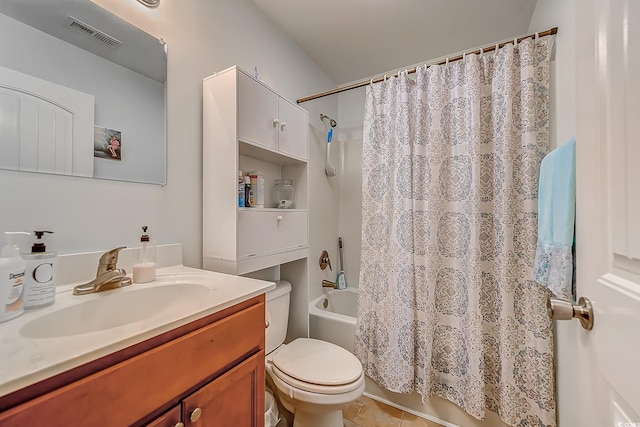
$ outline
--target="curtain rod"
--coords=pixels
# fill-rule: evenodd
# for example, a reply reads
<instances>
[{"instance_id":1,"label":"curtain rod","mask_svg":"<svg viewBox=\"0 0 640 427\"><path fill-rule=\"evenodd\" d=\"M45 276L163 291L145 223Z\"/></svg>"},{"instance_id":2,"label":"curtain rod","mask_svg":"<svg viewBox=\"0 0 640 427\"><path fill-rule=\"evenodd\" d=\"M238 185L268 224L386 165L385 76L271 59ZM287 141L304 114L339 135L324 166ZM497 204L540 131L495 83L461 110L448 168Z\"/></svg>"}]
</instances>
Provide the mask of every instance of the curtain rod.
<instances>
[{"instance_id":1,"label":"curtain rod","mask_svg":"<svg viewBox=\"0 0 640 427\"><path fill-rule=\"evenodd\" d=\"M335 94L366 86L366 85L383 81L385 76L374 79L371 79L317 94L296 100L298 104L312 100ZM443 65L449 62L457 61L463 59L466 54L479 54L482 52L487 52L494 51L496 47L496 43L470 52L467 52L440 62L428 64L422 64L427 66L436 65ZM557 34L558 26L545 31L527 35L517 38L518 43L528 38L537 36L536 34L540 37ZM498 44L499 48L515 42L510 40ZM408 70L408 74L416 73L416 67ZM396 72L391 75L397 74Z\"/></svg>"}]
</instances>

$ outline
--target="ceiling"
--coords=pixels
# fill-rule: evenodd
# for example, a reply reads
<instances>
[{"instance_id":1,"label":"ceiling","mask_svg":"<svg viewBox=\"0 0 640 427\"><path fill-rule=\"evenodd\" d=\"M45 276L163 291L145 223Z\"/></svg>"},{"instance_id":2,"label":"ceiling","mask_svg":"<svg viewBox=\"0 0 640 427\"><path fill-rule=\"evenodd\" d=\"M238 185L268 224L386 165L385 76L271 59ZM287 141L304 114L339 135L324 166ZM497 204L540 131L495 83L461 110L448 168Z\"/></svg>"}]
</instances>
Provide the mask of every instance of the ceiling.
<instances>
[{"instance_id":1,"label":"ceiling","mask_svg":"<svg viewBox=\"0 0 640 427\"><path fill-rule=\"evenodd\" d=\"M253 0L256 5L304 49L339 85L362 79L483 45L525 34L537 0L323 0L319 1L299 0Z\"/></svg>"}]
</instances>

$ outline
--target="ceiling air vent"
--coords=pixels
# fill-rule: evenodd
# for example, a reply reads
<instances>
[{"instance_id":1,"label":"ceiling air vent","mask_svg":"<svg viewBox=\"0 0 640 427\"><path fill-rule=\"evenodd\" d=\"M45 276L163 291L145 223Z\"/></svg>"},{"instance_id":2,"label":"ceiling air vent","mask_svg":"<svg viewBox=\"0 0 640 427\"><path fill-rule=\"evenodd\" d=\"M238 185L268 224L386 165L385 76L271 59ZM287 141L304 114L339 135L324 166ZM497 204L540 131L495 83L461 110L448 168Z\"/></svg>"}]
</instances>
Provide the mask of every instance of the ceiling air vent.
<instances>
[{"instance_id":1,"label":"ceiling air vent","mask_svg":"<svg viewBox=\"0 0 640 427\"><path fill-rule=\"evenodd\" d=\"M102 44L113 48L118 46L122 44L122 42L115 38L106 34L79 20L71 16L69 16L66 21L66 26L86 35L91 37L98 42Z\"/></svg>"}]
</instances>

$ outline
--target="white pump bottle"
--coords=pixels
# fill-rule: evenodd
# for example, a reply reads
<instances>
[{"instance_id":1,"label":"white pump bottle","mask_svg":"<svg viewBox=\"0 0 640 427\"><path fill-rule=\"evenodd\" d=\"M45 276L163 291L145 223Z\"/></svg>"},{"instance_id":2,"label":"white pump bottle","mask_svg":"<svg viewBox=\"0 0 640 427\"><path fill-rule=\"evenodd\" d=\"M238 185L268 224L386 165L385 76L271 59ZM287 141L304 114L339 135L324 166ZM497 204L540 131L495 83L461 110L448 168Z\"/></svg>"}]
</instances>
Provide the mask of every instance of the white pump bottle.
<instances>
[{"instance_id":1,"label":"white pump bottle","mask_svg":"<svg viewBox=\"0 0 640 427\"><path fill-rule=\"evenodd\" d=\"M24 277L25 271L25 264L23 260L20 256L20 249L13 241L13 237L20 234L29 235L31 233L23 232L5 232L6 239L7 243L0 253L0 323L14 318L24 313L23 300Z\"/></svg>"}]
</instances>

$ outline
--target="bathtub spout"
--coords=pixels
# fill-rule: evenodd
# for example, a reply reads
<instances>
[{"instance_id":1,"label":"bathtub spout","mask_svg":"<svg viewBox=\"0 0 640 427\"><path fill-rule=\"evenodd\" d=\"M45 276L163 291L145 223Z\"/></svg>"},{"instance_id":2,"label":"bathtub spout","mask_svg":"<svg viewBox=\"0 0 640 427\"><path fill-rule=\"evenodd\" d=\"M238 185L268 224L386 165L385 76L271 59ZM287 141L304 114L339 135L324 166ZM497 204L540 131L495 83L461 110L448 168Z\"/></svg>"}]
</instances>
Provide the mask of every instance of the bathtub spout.
<instances>
[{"instance_id":1,"label":"bathtub spout","mask_svg":"<svg viewBox=\"0 0 640 427\"><path fill-rule=\"evenodd\" d=\"M325 287L330 288L337 289L337 284L328 280L323 280L322 282L322 286Z\"/></svg>"}]
</instances>

